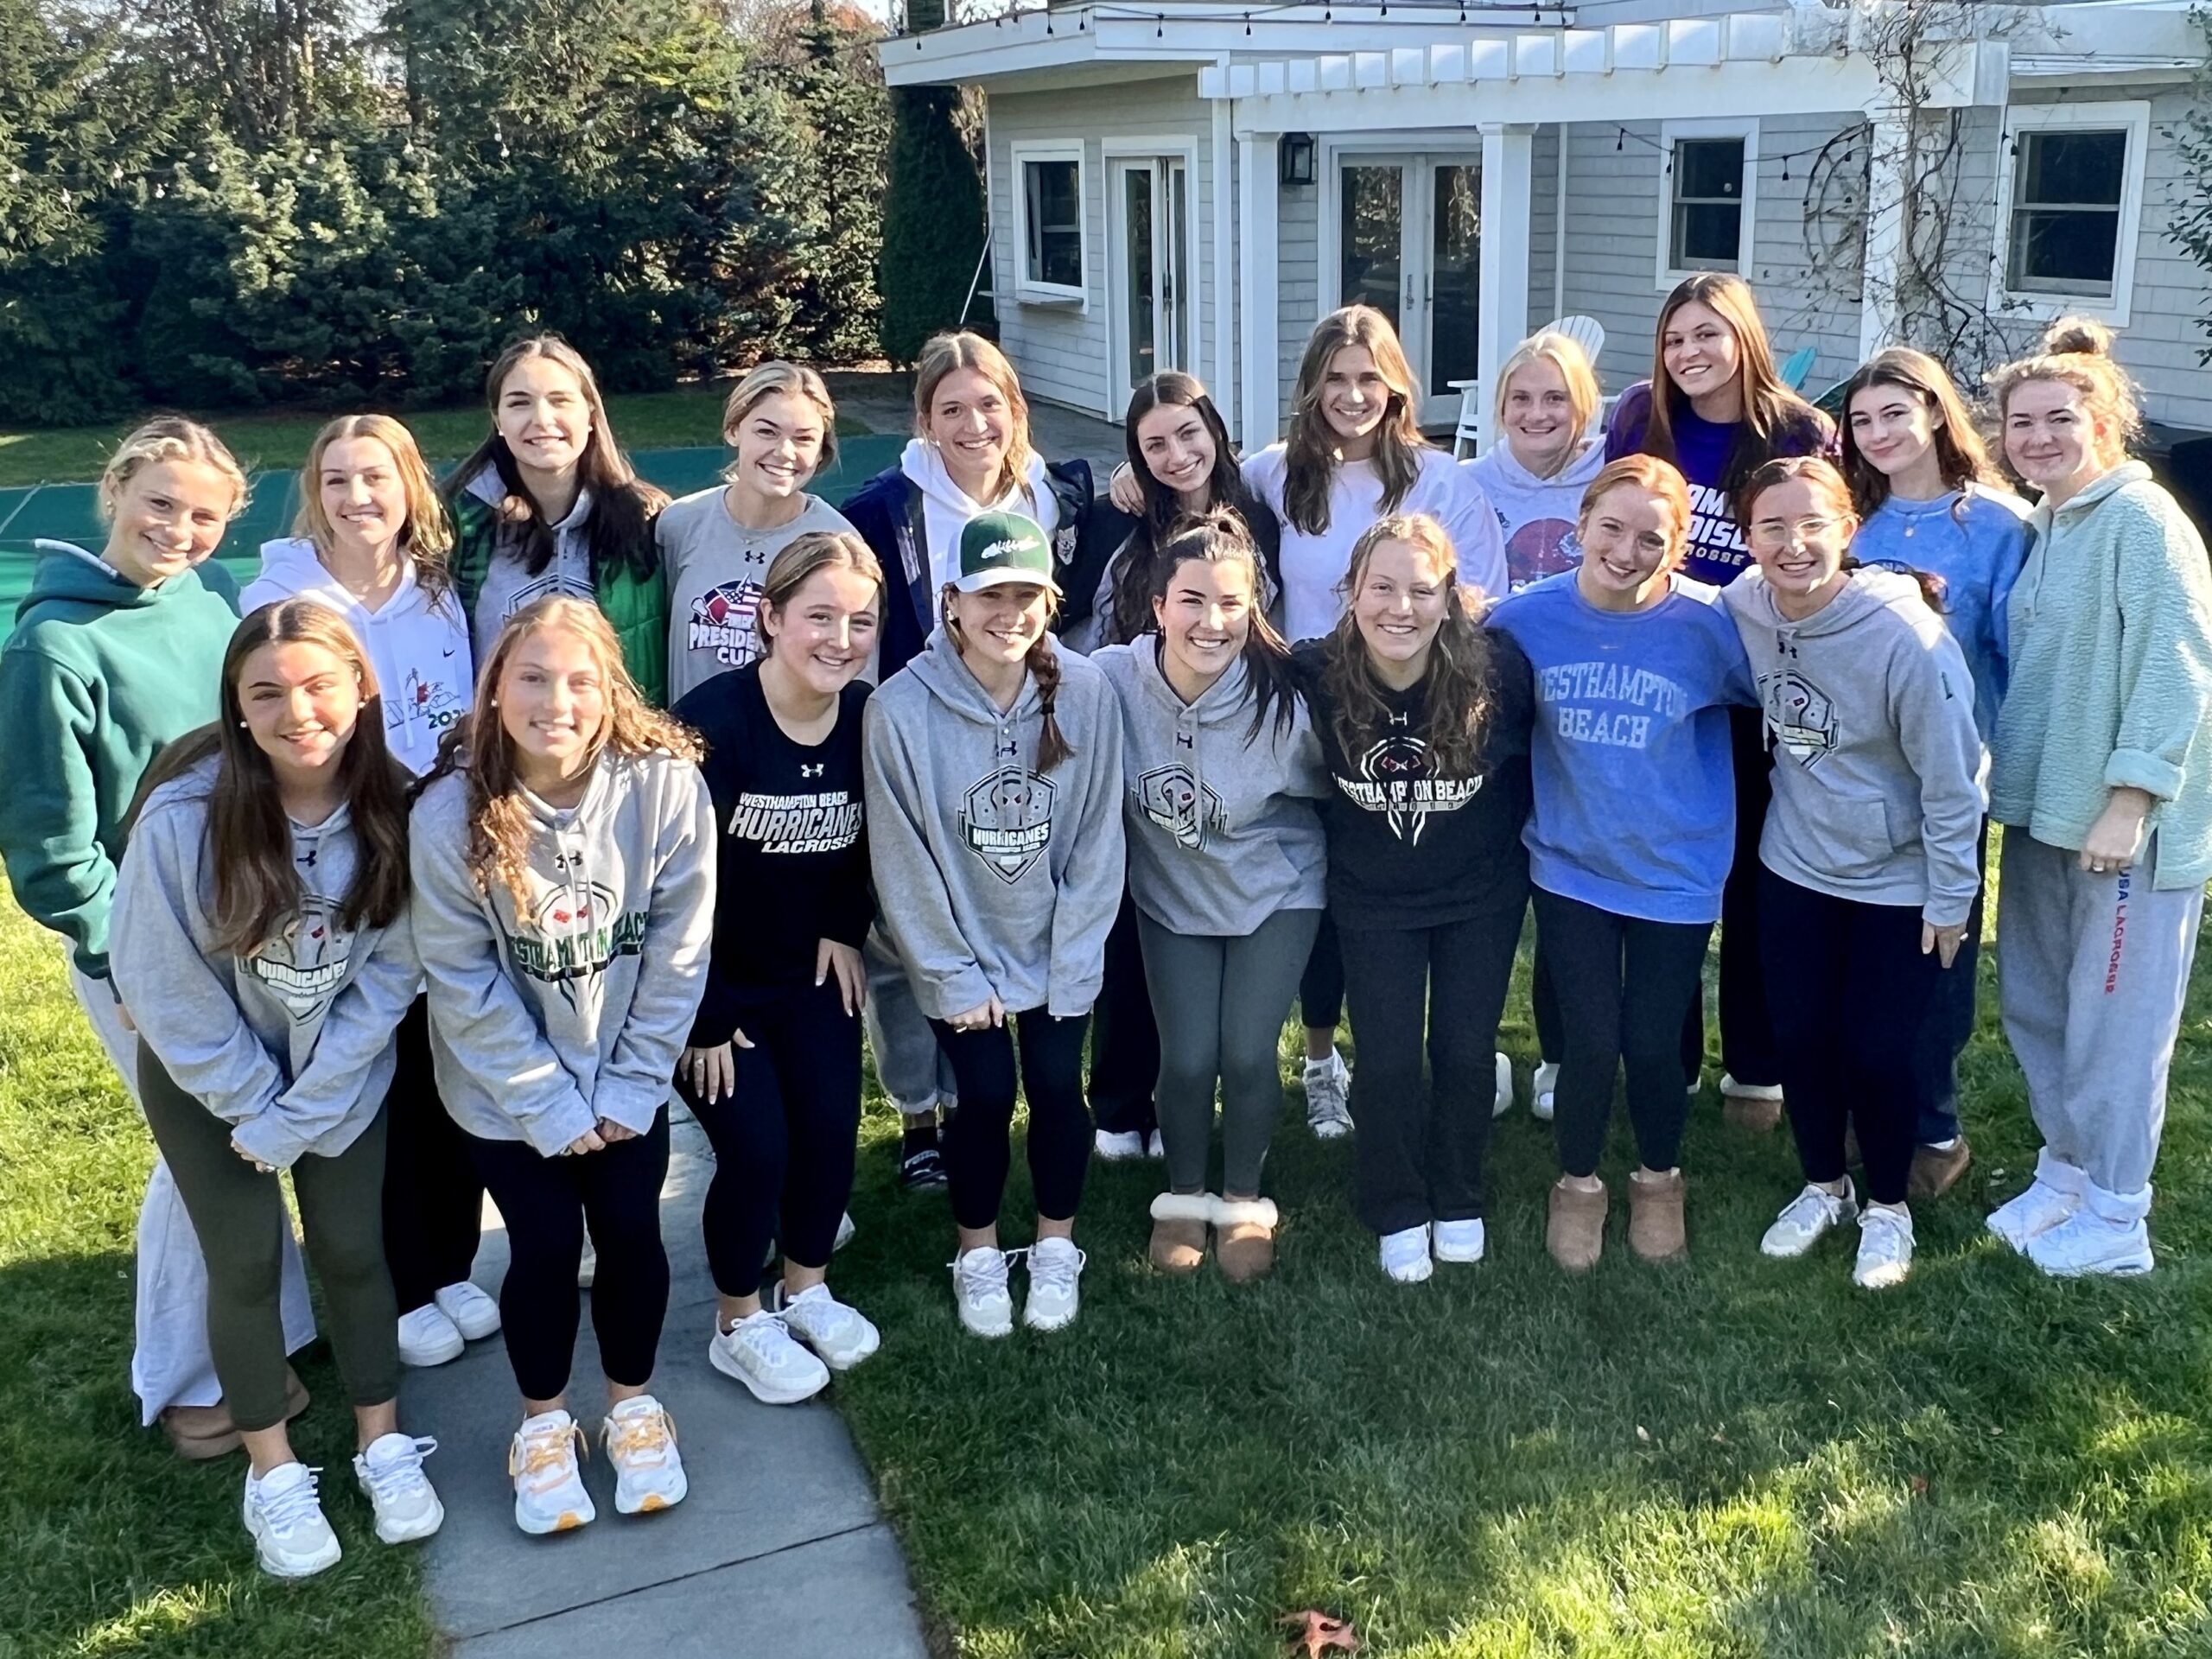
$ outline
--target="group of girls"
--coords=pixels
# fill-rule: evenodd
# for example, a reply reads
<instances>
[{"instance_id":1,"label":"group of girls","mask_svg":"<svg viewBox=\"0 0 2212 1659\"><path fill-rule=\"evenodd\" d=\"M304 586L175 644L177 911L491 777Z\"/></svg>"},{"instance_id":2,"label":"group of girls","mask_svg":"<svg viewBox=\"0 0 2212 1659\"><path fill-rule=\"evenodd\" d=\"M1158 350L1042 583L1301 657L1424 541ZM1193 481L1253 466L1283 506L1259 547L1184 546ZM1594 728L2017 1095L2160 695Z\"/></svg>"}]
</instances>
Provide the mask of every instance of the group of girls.
<instances>
[{"instance_id":1,"label":"group of girls","mask_svg":"<svg viewBox=\"0 0 2212 1659\"><path fill-rule=\"evenodd\" d=\"M1484 1256L1489 1123L1515 1096L1497 1040L1526 909L1536 912L1537 1110L1557 1139L1547 1248L1570 1271L1600 1259L1611 1096L1624 1068L1637 1164L1626 1179L1629 1249L1656 1262L1688 1248L1681 1142L1703 1053L1700 966L1720 924L1722 1090L1738 1122L1792 1122L1806 1182L1761 1242L1786 1257L1856 1220L1859 1284L1896 1283L1912 1259L1911 1194L1941 1192L1965 1168L1954 1066L1971 1028L1987 817L2012 830L1999 942L2004 1016L2044 1141L2035 1180L1989 1226L2050 1273L2146 1271L2151 1171L2212 844L2212 784L2193 739L2212 700L2212 585L2197 533L2127 450L2136 414L2101 330L2070 324L1994 380L2006 464L2043 498L2032 513L2003 490L1941 365L1894 349L1852 378L1841 435L1780 385L1748 288L1700 276L1662 309L1651 382L1629 389L1602 435L1592 367L1565 336L1539 334L1503 365L1496 450L1462 467L1421 439L1407 359L1381 314L1355 306L1322 319L1301 365L1287 441L1240 461L1202 385L1162 374L1131 402L1126 472L1099 498L1085 466L1037 457L1012 366L980 337L941 335L917 365L914 442L838 511L805 489L836 454L835 408L812 370L763 365L727 401L725 482L671 504L635 477L584 359L550 336L518 342L490 372L491 433L441 493L399 423L346 416L315 440L295 537L269 544L241 622L213 552L245 499L243 474L205 428L162 419L126 438L101 481L107 546L51 550L0 663L0 730L19 782L0 802L0 842L19 901L73 944L73 982L162 1153L142 1222L139 1389L188 1456L247 1450L245 1521L271 1573L319 1572L340 1547L285 1426L307 1403L284 1359L310 1333L278 1176L289 1170L359 1437L354 1471L385 1542L427 1536L443 1513L396 1408L398 1371L501 1330L522 1402L508 1456L518 1526L546 1534L594 1519L567 1395L588 1281L618 1511L664 1510L688 1491L671 1416L652 1391L670 1281L658 1217L674 1090L717 1151L702 1225L718 1294L709 1361L769 1403L810 1398L881 1339L826 1283L853 1179L865 1022L884 1087L906 1115L901 1179L950 1189L957 1317L976 1335L1033 1327L1075 1319L1084 1259L1072 1236L1090 1155L1165 1157L1149 1256L1162 1272L1264 1276L1277 1245L1263 1168L1280 1109L1277 1033L1301 1001L1310 1127L1356 1136L1356 1208L1395 1281ZM1026 1098L1036 1217L1025 1248L999 1239L1016 1101ZM496 1306L468 1282L487 1190L512 1248ZM1335 1046L1343 1002L1359 1040L1356 1081Z\"/></svg>"}]
</instances>

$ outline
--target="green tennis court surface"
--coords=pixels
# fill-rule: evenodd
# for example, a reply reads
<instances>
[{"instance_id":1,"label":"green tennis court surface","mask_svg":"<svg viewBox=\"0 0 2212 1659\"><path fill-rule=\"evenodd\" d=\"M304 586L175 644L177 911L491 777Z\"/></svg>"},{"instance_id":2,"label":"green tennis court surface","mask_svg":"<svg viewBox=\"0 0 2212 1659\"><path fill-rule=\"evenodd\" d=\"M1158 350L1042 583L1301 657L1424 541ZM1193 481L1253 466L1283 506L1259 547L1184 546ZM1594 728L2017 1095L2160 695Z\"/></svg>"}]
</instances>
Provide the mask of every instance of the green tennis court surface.
<instances>
[{"instance_id":1,"label":"green tennis court surface","mask_svg":"<svg viewBox=\"0 0 2212 1659\"><path fill-rule=\"evenodd\" d=\"M0 638L12 631L17 606L29 588L39 538L70 541L97 553L105 539L96 512L96 487L86 482L0 490ZM255 474L250 507L233 524L218 556L243 585L258 574L260 545L289 534L299 505L296 472ZM839 462L815 480L811 491L835 503L854 492L868 478L895 462L907 440L901 435L872 435L841 439ZM640 474L672 495L682 495L712 485L729 456L721 447L633 452L632 460Z\"/></svg>"}]
</instances>

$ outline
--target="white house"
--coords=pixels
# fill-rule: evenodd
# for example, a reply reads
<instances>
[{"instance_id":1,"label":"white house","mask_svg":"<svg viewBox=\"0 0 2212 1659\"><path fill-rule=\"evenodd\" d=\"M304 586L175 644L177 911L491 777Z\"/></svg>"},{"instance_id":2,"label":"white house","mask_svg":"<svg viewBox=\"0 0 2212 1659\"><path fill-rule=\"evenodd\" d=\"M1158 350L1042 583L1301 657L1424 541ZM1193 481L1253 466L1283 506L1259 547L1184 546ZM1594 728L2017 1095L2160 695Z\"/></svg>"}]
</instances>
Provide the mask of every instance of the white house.
<instances>
[{"instance_id":1,"label":"white house","mask_svg":"<svg viewBox=\"0 0 2212 1659\"><path fill-rule=\"evenodd\" d=\"M2168 130L2192 106L2203 42L2183 3L2052 3L2020 6L1790 3L1758 10L1627 0L1536 7L1427 0L1246 5L1236 0L1096 0L888 40L879 50L891 85L971 84L986 93L991 281L1001 340L1032 396L1118 419L1134 384L1160 367L1200 374L1245 442L1277 436L1305 334L1324 309L1363 299L1392 314L1423 380L1423 423L1449 423L1459 409L1452 383L1484 379L1519 338L1554 316L1589 315L1606 330L1599 370L1609 391L1649 372L1657 302L1687 270L1738 270L1758 291L1779 354L1814 348L1808 390L1828 385L1898 333L1897 307L1927 269L1973 302L2007 349L2065 310L2109 320L2154 421L2212 429L2212 371L2198 365L2212 284L2165 232L2186 184ZM1906 194L1914 194L1916 257L1905 251Z\"/></svg>"}]
</instances>

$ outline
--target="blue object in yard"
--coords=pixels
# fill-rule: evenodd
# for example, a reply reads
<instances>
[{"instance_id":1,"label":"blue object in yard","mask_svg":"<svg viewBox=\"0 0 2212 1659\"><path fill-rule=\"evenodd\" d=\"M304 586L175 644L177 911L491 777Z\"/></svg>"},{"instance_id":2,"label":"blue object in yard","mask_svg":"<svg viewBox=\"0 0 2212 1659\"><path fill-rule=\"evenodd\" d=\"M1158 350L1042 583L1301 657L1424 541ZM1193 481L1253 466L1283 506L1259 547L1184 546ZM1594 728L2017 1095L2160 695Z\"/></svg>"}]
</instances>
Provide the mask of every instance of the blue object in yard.
<instances>
[{"instance_id":1,"label":"blue object in yard","mask_svg":"<svg viewBox=\"0 0 2212 1659\"><path fill-rule=\"evenodd\" d=\"M1782 382L1794 391L1800 391L1811 372L1816 358L1816 347L1808 345L1799 348L1781 364L1778 372Z\"/></svg>"}]
</instances>

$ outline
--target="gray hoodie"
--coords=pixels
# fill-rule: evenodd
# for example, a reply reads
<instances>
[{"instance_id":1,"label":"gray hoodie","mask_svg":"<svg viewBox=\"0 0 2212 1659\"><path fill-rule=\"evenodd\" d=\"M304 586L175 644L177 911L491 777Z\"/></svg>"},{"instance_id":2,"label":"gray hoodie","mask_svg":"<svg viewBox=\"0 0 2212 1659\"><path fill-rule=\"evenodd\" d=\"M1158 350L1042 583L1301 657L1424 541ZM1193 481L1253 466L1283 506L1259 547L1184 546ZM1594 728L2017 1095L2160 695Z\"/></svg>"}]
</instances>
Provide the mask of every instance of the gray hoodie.
<instances>
[{"instance_id":1,"label":"gray hoodie","mask_svg":"<svg viewBox=\"0 0 2212 1659\"><path fill-rule=\"evenodd\" d=\"M1120 811L1121 721L1114 694L1096 666L1071 651L1056 652L1061 678L1055 709L1058 725L1074 752L1048 775L1033 770L1042 729L1042 707L1034 677L1027 677L1012 709L1001 712L972 675L941 626L919 653L868 700L865 719L867 807L872 867L882 918L926 1016L944 1020L998 997L1010 1013L1045 1008L1057 1017L1087 1014L1100 991L1106 942L1123 889L1125 846Z\"/></svg>"},{"instance_id":2,"label":"gray hoodie","mask_svg":"<svg viewBox=\"0 0 2212 1659\"><path fill-rule=\"evenodd\" d=\"M1933 926L1962 925L1980 883L1975 853L1984 806L1985 755L1974 718L1974 686L1959 647L1910 577L1879 568L1855 569L1830 604L1802 623L1783 618L1764 573L1751 569L1722 591L1756 675L1774 762L1773 798L1761 840L1761 861L1777 874L1816 892L1867 904L1920 906Z\"/></svg>"},{"instance_id":3,"label":"gray hoodie","mask_svg":"<svg viewBox=\"0 0 2212 1659\"><path fill-rule=\"evenodd\" d=\"M1330 786L1304 699L1292 695L1293 724L1280 731L1273 709L1256 738L1249 737L1253 712L1249 668L1241 658L1195 701L1186 704L1163 677L1156 635L1102 649L1091 658L1117 694L1122 716L1124 810L1129 845L1128 889L1140 909L1172 932L1204 937L1247 937L1278 911L1325 908L1325 845L1313 801Z\"/></svg>"},{"instance_id":4,"label":"gray hoodie","mask_svg":"<svg viewBox=\"0 0 2212 1659\"><path fill-rule=\"evenodd\" d=\"M465 775L458 771L432 782L415 804L410 833L416 938L429 983L432 1049L437 1087L449 1113L466 1132L488 1141L526 1141L543 1155L554 1156L604 1118L643 1134L663 1107L704 990L714 908L715 835L709 795L696 765L663 754L626 756L602 754L577 807L556 810L524 791L521 798L532 823L526 867L531 901L521 917L504 881L481 893L464 861L468 841Z\"/></svg>"},{"instance_id":5,"label":"gray hoodie","mask_svg":"<svg viewBox=\"0 0 2212 1659\"><path fill-rule=\"evenodd\" d=\"M507 619L532 603L558 593L596 602L596 588L592 577L588 537L593 494L586 486L580 488L567 516L550 527L555 549L544 569L534 576L527 573L520 556L505 546L494 550L475 599L471 624L474 658L479 664L487 661ZM466 486L469 494L496 507L505 492L495 467L487 465Z\"/></svg>"},{"instance_id":6,"label":"gray hoodie","mask_svg":"<svg viewBox=\"0 0 2212 1659\"><path fill-rule=\"evenodd\" d=\"M207 856L207 809L219 761L212 756L153 791L141 810L124 857L115 899L111 968L116 992L139 1033L177 1084L232 1127L235 1142L264 1164L286 1168L305 1154L332 1158L348 1148L381 1109L395 1069L394 1032L422 985L406 912L387 927L344 928L339 912L360 854L345 806L317 826L289 825L302 896L298 912L250 956L237 956L213 944L214 869Z\"/></svg>"}]
</instances>

